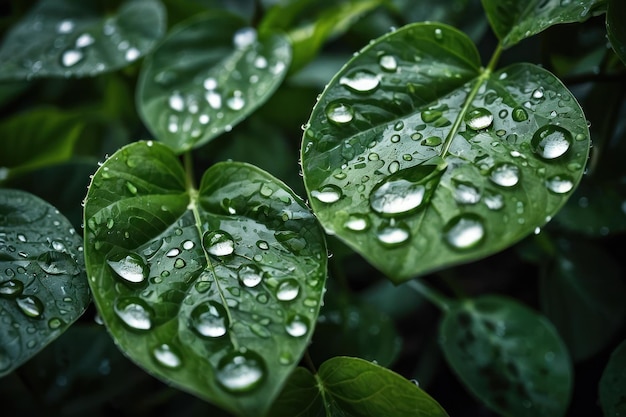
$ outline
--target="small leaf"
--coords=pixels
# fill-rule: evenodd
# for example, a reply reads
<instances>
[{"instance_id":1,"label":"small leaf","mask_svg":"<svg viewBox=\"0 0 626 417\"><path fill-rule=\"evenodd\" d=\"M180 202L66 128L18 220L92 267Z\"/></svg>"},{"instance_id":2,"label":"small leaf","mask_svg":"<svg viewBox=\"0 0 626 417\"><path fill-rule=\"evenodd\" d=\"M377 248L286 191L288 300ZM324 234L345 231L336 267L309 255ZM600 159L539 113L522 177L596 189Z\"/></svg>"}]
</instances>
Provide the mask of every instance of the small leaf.
<instances>
[{"instance_id":1,"label":"small leaf","mask_svg":"<svg viewBox=\"0 0 626 417\"><path fill-rule=\"evenodd\" d=\"M309 371L301 367L297 367L292 373L287 380L281 393L272 406L266 417L328 417L325 408L324 399L320 391L315 378Z\"/></svg>"},{"instance_id":2,"label":"small leaf","mask_svg":"<svg viewBox=\"0 0 626 417\"><path fill-rule=\"evenodd\" d=\"M37 353L58 336L82 314L90 301L89 292L84 272L81 240L69 222L52 206L35 196L22 191L2 189L0 193L0 287L0 316L4 317L0 331L0 376L7 374Z\"/></svg>"},{"instance_id":3,"label":"small leaf","mask_svg":"<svg viewBox=\"0 0 626 417\"><path fill-rule=\"evenodd\" d=\"M204 15L185 22L173 29L142 67L137 94L137 104L141 117L155 136L179 153L200 146L224 132L229 130L267 100L279 85L287 71L291 57L291 48L286 38L276 34L258 38L255 29L246 26L246 21L233 15L218 12Z\"/></svg>"},{"instance_id":4,"label":"small leaf","mask_svg":"<svg viewBox=\"0 0 626 417\"><path fill-rule=\"evenodd\" d=\"M610 417L623 416L626 410L626 339L614 350L600 380L599 387L599 401L605 416Z\"/></svg>"},{"instance_id":5,"label":"small leaf","mask_svg":"<svg viewBox=\"0 0 626 417\"><path fill-rule=\"evenodd\" d=\"M0 79L28 79L36 77L62 77L73 76L78 77L93 76L118 69L128 65L145 54L165 32L165 12L160 2L155 0L124 1L117 12L111 16L98 2L80 2L69 0L43 0L21 21L8 33L0 49Z\"/></svg>"},{"instance_id":6,"label":"small leaf","mask_svg":"<svg viewBox=\"0 0 626 417\"><path fill-rule=\"evenodd\" d=\"M541 32L552 25L584 21L598 12L604 7L605 0L587 0L583 1L571 0L482 0L483 6L493 30L504 48L512 46L524 39Z\"/></svg>"},{"instance_id":7,"label":"small leaf","mask_svg":"<svg viewBox=\"0 0 626 417\"><path fill-rule=\"evenodd\" d=\"M438 403L414 383L387 369L362 359L346 357L338 357L327 360L320 366L318 377L326 394L336 407L348 415L358 417L376 417L380 416L397 417L424 416L435 417L448 415Z\"/></svg>"},{"instance_id":8,"label":"small leaf","mask_svg":"<svg viewBox=\"0 0 626 417\"><path fill-rule=\"evenodd\" d=\"M542 316L517 302L500 297L486 296L457 303L445 315L440 328L442 349L448 362L468 389L492 409L501 414L509 416L551 417L564 415L570 400L572 385L572 369L567 351L553 326Z\"/></svg>"},{"instance_id":9,"label":"small leaf","mask_svg":"<svg viewBox=\"0 0 626 417\"><path fill-rule=\"evenodd\" d=\"M94 176L85 205L85 257L95 302L105 323L118 344L131 359L155 376L241 416L258 416L265 412L300 358L310 339L322 299L326 273L326 250L323 235L314 217L299 198L282 183L259 169L244 163L227 162L214 165L204 175L198 191L191 187L175 154L165 144L141 142L122 148L107 160Z\"/></svg>"},{"instance_id":10,"label":"small leaf","mask_svg":"<svg viewBox=\"0 0 626 417\"><path fill-rule=\"evenodd\" d=\"M626 316L626 286L622 280L622 272L619 264L601 248L583 241L559 241L559 251L550 272L541 279L542 308L546 315L555 325L566 343L573 358L579 360L588 358L606 346L620 329Z\"/></svg>"},{"instance_id":11,"label":"small leaf","mask_svg":"<svg viewBox=\"0 0 626 417\"><path fill-rule=\"evenodd\" d=\"M0 122L0 128L3 151L0 155L0 180L35 169L59 163L67 160L72 156L75 143L79 138L85 126L78 114L73 114L52 109L39 108L27 113L21 113L13 117Z\"/></svg>"},{"instance_id":12,"label":"small leaf","mask_svg":"<svg viewBox=\"0 0 626 417\"><path fill-rule=\"evenodd\" d=\"M626 28L623 23L624 17L626 14L626 3L622 0L608 0L606 16L606 25L608 38L613 48L622 61L626 64Z\"/></svg>"},{"instance_id":13,"label":"small leaf","mask_svg":"<svg viewBox=\"0 0 626 417\"><path fill-rule=\"evenodd\" d=\"M366 47L341 70L328 85L313 110L302 144L303 175L312 208L327 231L336 235L397 283L442 267L478 259L508 247L550 220L565 202L581 178L588 153L589 133L583 113L573 95L550 73L534 65L516 64L493 73L481 70L478 53L469 38L451 27L439 24L421 23L407 26L380 38Z\"/></svg>"}]
</instances>

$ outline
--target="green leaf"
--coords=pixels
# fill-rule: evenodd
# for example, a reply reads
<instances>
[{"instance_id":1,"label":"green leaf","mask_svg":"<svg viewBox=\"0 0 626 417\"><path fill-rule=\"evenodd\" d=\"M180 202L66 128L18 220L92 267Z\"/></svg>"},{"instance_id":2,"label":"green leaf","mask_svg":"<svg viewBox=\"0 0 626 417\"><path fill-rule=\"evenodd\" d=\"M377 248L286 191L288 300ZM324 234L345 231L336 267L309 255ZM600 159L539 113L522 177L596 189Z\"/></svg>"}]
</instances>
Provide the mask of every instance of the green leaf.
<instances>
[{"instance_id":1,"label":"green leaf","mask_svg":"<svg viewBox=\"0 0 626 417\"><path fill-rule=\"evenodd\" d=\"M318 375L319 380L327 396L341 410L349 416L360 417L371 417L386 416L390 417L425 416L431 417L448 416L444 409L432 398L414 383L387 369L362 359L346 357L337 357L326 361L320 367Z\"/></svg>"},{"instance_id":2,"label":"green leaf","mask_svg":"<svg viewBox=\"0 0 626 417\"><path fill-rule=\"evenodd\" d=\"M613 48L622 61L626 64L626 28L623 23L624 16L626 16L626 3L622 0L607 0L606 25L608 38Z\"/></svg>"},{"instance_id":3,"label":"green leaf","mask_svg":"<svg viewBox=\"0 0 626 417\"><path fill-rule=\"evenodd\" d=\"M85 124L77 114L62 112L52 108L39 108L25 113L21 113L13 117L0 122L0 139L3 151L0 155L0 180L39 168L59 163L67 160L72 156L74 147L84 128Z\"/></svg>"},{"instance_id":4,"label":"green leaf","mask_svg":"<svg viewBox=\"0 0 626 417\"><path fill-rule=\"evenodd\" d=\"M605 416L612 417L623 415L626 411L626 340L624 340L613 352L600 380L599 389L599 401Z\"/></svg>"},{"instance_id":5,"label":"green leaf","mask_svg":"<svg viewBox=\"0 0 626 417\"><path fill-rule=\"evenodd\" d=\"M286 37L275 34L257 38L257 33L253 28L247 27L245 21L233 15L215 12L195 18L176 27L157 48L142 67L137 94L137 104L140 115L155 137L168 145L178 153L200 146L224 132L228 131L268 99L282 81L291 60L291 49Z\"/></svg>"},{"instance_id":6,"label":"green leaf","mask_svg":"<svg viewBox=\"0 0 626 417\"><path fill-rule=\"evenodd\" d=\"M505 49L516 44L522 40L541 32L551 26L559 24L585 21L590 17L601 11L606 0L586 0L582 1L570 0L482 0L483 6L493 30Z\"/></svg>"},{"instance_id":7,"label":"green leaf","mask_svg":"<svg viewBox=\"0 0 626 417\"><path fill-rule=\"evenodd\" d=\"M147 371L169 383L241 416L259 416L266 411L307 346L319 312L326 275L326 251L323 235L315 219L303 202L282 183L259 169L244 163L228 162L216 164L206 171L198 190L191 186L175 154L160 143L140 142L122 148L107 160L94 176L85 205L85 259L95 302L105 323L117 343L128 356Z\"/></svg>"},{"instance_id":8,"label":"green leaf","mask_svg":"<svg viewBox=\"0 0 626 417\"><path fill-rule=\"evenodd\" d=\"M622 272L619 264L601 248L583 240L559 241L559 251L550 272L541 279L542 308L546 315L556 326L568 347L572 357L576 360L586 359L599 351L609 343L620 329L626 316L626 305L623 301L626 297L626 285L622 280Z\"/></svg>"},{"instance_id":9,"label":"green leaf","mask_svg":"<svg viewBox=\"0 0 626 417\"><path fill-rule=\"evenodd\" d=\"M567 350L550 322L532 310L512 300L492 295L456 303L446 313L440 327L441 345L448 362L468 389L492 409L505 416L553 417L564 415L569 403L572 386L572 370Z\"/></svg>"},{"instance_id":10,"label":"green leaf","mask_svg":"<svg viewBox=\"0 0 626 417\"><path fill-rule=\"evenodd\" d=\"M325 408L324 399L317 384L315 377L305 368L299 367L292 372L284 386L283 390L272 406L266 417L328 417Z\"/></svg>"},{"instance_id":11,"label":"green leaf","mask_svg":"<svg viewBox=\"0 0 626 417\"><path fill-rule=\"evenodd\" d=\"M326 230L347 243L396 283L444 267L485 257L511 245L547 222L566 201L569 193L579 182L588 153L589 133L583 113L573 95L549 72L531 64L516 64L498 71L481 70L477 50L465 35L448 26L430 23L421 23L407 26L382 37L366 47L339 72L324 91L314 109L303 138L302 159L304 180L313 210Z\"/></svg>"},{"instance_id":12,"label":"green leaf","mask_svg":"<svg viewBox=\"0 0 626 417\"><path fill-rule=\"evenodd\" d=\"M90 301L89 291L84 272L81 241L69 222L52 206L35 196L18 190L2 189L0 193L0 272L0 314L3 318L0 328L0 377L7 374L32 357L58 336L82 314Z\"/></svg>"},{"instance_id":13,"label":"green leaf","mask_svg":"<svg viewBox=\"0 0 626 417\"><path fill-rule=\"evenodd\" d=\"M71 0L43 0L21 21L7 34L0 50L0 79L28 79L38 77L78 77L93 76L118 69L128 65L149 51L165 32L166 18L164 10L160 2L156 0L148 0L124 1L115 14L111 14L98 2Z\"/></svg>"}]
</instances>

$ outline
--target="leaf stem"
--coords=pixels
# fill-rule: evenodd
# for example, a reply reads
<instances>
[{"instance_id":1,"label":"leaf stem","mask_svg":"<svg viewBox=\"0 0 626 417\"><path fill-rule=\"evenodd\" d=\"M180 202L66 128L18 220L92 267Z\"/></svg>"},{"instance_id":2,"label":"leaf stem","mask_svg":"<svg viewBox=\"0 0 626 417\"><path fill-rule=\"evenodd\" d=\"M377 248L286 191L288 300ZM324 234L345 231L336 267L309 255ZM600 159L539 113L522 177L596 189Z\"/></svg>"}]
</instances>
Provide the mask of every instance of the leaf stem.
<instances>
[{"instance_id":1,"label":"leaf stem","mask_svg":"<svg viewBox=\"0 0 626 417\"><path fill-rule=\"evenodd\" d=\"M415 290L434 304L444 312L450 310L453 301L436 290L428 286L422 282L418 278L407 282L408 286Z\"/></svg>"},{"instance_id":2,"label":"leaf stem","mask_svg":"<svg viewBox=\"0 0 626 417\"><path fill-rule=\"evenodd\" d=\"M495 67L496 66L502 51L502 45L499 43L490 60L486 68L485 68L477 79L471 90L468 94L463 105L450 130L445 140L444 146L442 147L441 158L445 158L448 152L454 138L458 132L465 117L465 115L469 109L474 98L483 84L490 76Z\"/></svg>"},{"instance_id":3,"label":"leaf stem","mask_svg":"<svg viewBox=\"0 0 626 417\"><path fill-rule=\"evenodd\" d=\"M187 190L196 189L194 176L193 173L193 161L190 150L184 153L183 158L186 176L186 186Z\"/></svg>"}]
</instances>

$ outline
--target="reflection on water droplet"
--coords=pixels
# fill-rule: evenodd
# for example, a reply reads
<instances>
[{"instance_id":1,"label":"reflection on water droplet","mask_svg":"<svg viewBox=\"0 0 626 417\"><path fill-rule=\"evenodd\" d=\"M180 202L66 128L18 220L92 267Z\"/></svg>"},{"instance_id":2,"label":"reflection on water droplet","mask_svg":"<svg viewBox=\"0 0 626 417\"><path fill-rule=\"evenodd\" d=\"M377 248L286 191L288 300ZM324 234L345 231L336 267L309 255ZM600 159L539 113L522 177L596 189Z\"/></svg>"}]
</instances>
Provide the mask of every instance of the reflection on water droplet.
<instances>
[{"instance_id":1,"label":"reflection on water droplet","mask_svg":"<svg viewBox=\"0 0 626 417\"><path fill-rule=\"evenodd\" d=\"M340 103L335 102L328 105L325 110L326 115L329 121L338 125L342 125L348 123L352 121L354 117L354 111L351 106Z\"/></svg>"},{"instance_id":2,"label":"reflection on water droplet","mask_svg":"<svg viewBox=\"0 0 626 417\"><path fill-rule=\"evenodd\" d=\"M221 108L222 104L222 98L220 94L212 90L206 92L205 97L206 100L210 107L217 110Z\"/></svg>"},{"instance_id":3,"label":"reflection on water droplet","mask_svg":"<svg viewBox=\"0 0 626 417\"><path fill-rule=\"evenodd\" d=\"M244 49L251 45L255 43L257 39L257 33L255 29L251 27L246 27L240 29L236 31L233 37L233 45L238 49Z\"/></svg>"},{"instance_id":4,"label":"reflection on water droplet","mask_svg":"<svg viewBox=\"0 0 626 417\"><path fill-rule=\"evenodd\" d=\"M177 256L181 253L180 249L176 248L171 248L166 254L166 256L172 258Z\"/></svg>"},{"instance_id":5,"label":"reflection on water droplet","mask_svg":"<svg viewBox=\"0 0 626 417\"><path fill-rule=\"evenodd\" d=\"M269 245L268 242L261 240L260 240L256 242L257 247L262 250L267 250L269 249Z\"/></svg>"},{"instance_id":6,"label":"reflection on water droplet","mask_svg":"<svg viewBox=\"0 0 626 417\"><path fill-rule=\"evenodd\" d=\"M184 99L182 95L177 91L174 91L168 100L169 107L173 110L180 112L184 110L185 106Z\"/></svg>"},{"instance_id":7,"label":"reflection on water droplet","mask_svg":"<svg viewBox=\"0 0 626 417\"><path fill-rule=\"evenodd\" d=\"M77 38L75 45L78 48L84 48L91 45L95 42L95 39L90 34L86 33L84 33Z\"/></svg>"},{"instance_id":8,"label":"reflection on water droplet","mask_svg":"<svg viewBox=\"0 0 626 417\"><path fill-rule=\"evenodd\" d=\"M130 47L125 53L125 60L128 62L134 61L134 60L138 59L141 53L140 52L137 48L133 47Z\"/></svg>"},{"instance_id":9,"label":"reflection on water droplet","mask_svg":"<svg viewBox=\"0 0 626 417\"><path fill-rule=\"evenodd\" d=\"M65 34L72 32L75 26L74 22L70 20L64 20L60 22L59 22L57 26L57 29L58 33Z\"/></svg>"},{"instance_id":10,"label":"reflection on water droplet","mask_svg":"<svg viewBox=\"0 0 626 417\"><path fill-rule=\"evenodd\" d=\"M440 40L444 39L443 38L443 34L442 29L438 28L436 28L434 32L435 39Z\"/></svg>"},{"instance_id":11,"label":"reflection on water droplet","mask_svg":"<svg viewBox=\"0 0 626 417\"><path fill-rule=\"evenodd\" d=\"M491 170L489 179L496 184L503 187L510 187L514 186L519 183L520 177L520 172L518 167L512 164L506 163L496 164Z\"/></svg>"},{"instance_id":12,"label":"reflection on water droplet","mask_svg":"<svg viewBox=\"0 0 626 417\"><path fill-rule=\"evenodd\" d=\"M450 220L443 229L445 242L454 249L463 250L472 248L482 242L485 235L484 223L481 217L475 214L470 213L457 216Z\"/></svg>"},{"instance_id":13,"label":"reflection on water droplet","mask_svg":"<svg viewBox=\"0 0 626 417\"><path fill-rule=\"evenodd\" d=\"M231 96L227 98L226 105L232 110L237 111L242 109L245 105L245 101L243 97L243 93L239 90L234 90L236 91L233 91Z\"/></svg>"},{"instance_id":14,"label":"reflection on water droplet","mask_svg":"<svg viewBox=\"0 0 626 417\"><path fill-rule=\"evenodd\" d=\"M152 311L148 305L145 302L138 298L132 297L124 298L118 299L114 306L114 310L117 316L130 328L136 330L149 330L152 326Z\"/></svg>"},{"instance_id":15,"label":"reflection on water droplet","mask_svg":"<svg viewBox=\"0 0 626 417\"><path fill-rule=\"evenodd\" d=\"M482 108L477 108L470 111L465 115L465 122L469 128L476 131L485 129L489 127L493 122L494 117L492 113L488 109Z\"/></svg>"},{"instance_id":16,"label":"reflection on water droplet","mask_svg":"<svg viewBox=\"0 0 626 417\"><path fill-rule=\"evenodd\" d=\"M33 318L40 318L42 315L44 310L44 306L41 300L35 296L29 295L27 296L19 296L16 300L18 306L21 312L27 316Z\"/></svg>"},{"instance_id":17,"label":"reflection on water droplet","mask_svg":"<svg viewBox=\"0 0 626 417\"><path fill-rule=\"evenodd\" d=\"M502 195L489 192L485 193L484 201L485 205L491 210L501 210L504 205L504 200Z\"/></svg>"},{"instance_id":18,"label":"reflection on water droplet","mask_svg":"<svg viewBox=\"0 0 626 417\"><path fill-rule=\"evenodd\" d=\"M296 280L291 278L283 280L278 286L276 292L276 296L278 300L283 301L291 301L295 299L299 294L300 290L300 286Z\"/></svg>"},{"instance_id":19,"label":"reflection on water droplet","mask_svg":"<svg viewBox=\"0 0 626 417\"><path fill-rule=\"evenodd\" d=\"M18 296L22 293L24 287L22 281L16 280L10 279L10 280L0 283L0 297L9 298L14 298Z\"/></svg>"},{"instance_id":20,"label":"reflection on water droplet","mask_svg":"<svg viewBox=\"0 0 626 417\"><path fill-rule=\"evenodd\" d=\"M382 55L379 59L379 64L380 66L384 71L393 72L397 70L397 62L395 58L393 56L389 55Z\"/></svg>"},{"instance_id":21,"label":"reflection on water droplet","mask_svg":"<svg viewBox=\"0 0 626 417\"><path fill-rule=\"evenodd\" d=\"M243 265L239 268L238 273L238 279L241 285L248 288L253 288L260 284L263 278L262 270L257 266L253 264L248 265Z\"/></svg>"},{"instance_id":22,"label":"reflection on water droplet","mask_svg":"<svg viewBox=\"0 0 626 417\"><path fill-rule=\"evenodd\" d=\"M569 149L572 141L572 136L570 132L560 126L552 125L547 125L538 129L533 136L531 140L531 145L534 152L543 159L554 159L559 157L566 153Z\"/></svg>"},{"instance_id":23,"label":"reflection on water droplet","mask_svg":"<svg viewBox=\"0 0 626 417\"><path fill-rule=\"evenodd\" d=\"M416 209L422 204L426 188L421 184L416 184L401 178L396 180L386 180L376 186L370 195L370 207L377 213L385 215L392 215L408 213Z\"/></svg>"},{"instance_id":24,"label":"reflection on water droplet","mask_svg":"<svg viewBox=\"0 0 626 417\"><path fill-rule=\"evenodd\" d=\"M140 255L133 253L129 253L125 254L119 254L107 260L107 263L118 276L120 278L130 283L141 283L146 279L149 273L149 268L144 260Z\"/></svg>"},{"instance_id":25,"label":"reflection on water droplet","mask_svg":"<svg viewBox=\"0 0 626 417\"><path fill-rule=\"evenodd\" d=\"M421 112L421 116L422 120L426 123L431 123L442 117L443 113L441 111L435 110L425 110Z\"/></svg>"},{"instance_id":26,"label":"reflection on water droplet","mask_svg":"<svg viewBox=\"0 0 626 417\"><path fill-rule=\"evenodd\" d=\"M48 322L48 326L51 330L55 330L61 327L64 323L61 319L54 317L55 318L51 318Z\"/></svg>"},{"instance_id":27,"label":"reflection on water droplet","mask_svg":"<svg viewBox=\"0 0 626 417\"><path fill-rule=\"evenodd\" d=\"M548 190L556 194L564 194L572 190L574 186L573 180L569 176L563 175L556 175L547 179L545 184Z\"/></svg>"},{"instance_id":28,"label":"reflection on water droplet","mask_svg":"<svg viewBox=\"0 0 626 417\"><path fill-rule=\"evenodd\" d=\"M224 231L217 230L215 231L205 232L203 238L203 246L208 253L215 256L226 256L231 254L234 252L235 244L234 240L230 234Z\"/></svg>"},{"instance_id":29,"label":"reflection on water droplet","mask_svg":"<svg viewBox=\"0 0 626 417\"><path fill-rule=\"evenodd\" d=\"M408 241L410 237L410 232L408 228L405 224L398 224L394 225L385 225L378 229L377 233L377 237L380 243L388 247L393 247L401 245Z\"/></svg>"},{"instance_id":30,"label":"reflection on water droplet","mask_svg":"<svg viewBox=\"0 0 626 417\"><path fill-rule=\"evenodd\" d=\"M80 62L84 59L84 55L82 51L77 49L69 49L64 52L61 56L61 62L62 66L67 67L72 67Z\"/></svg>"},{"instance_id":31,"label":"reflection on water droplet","mask_svg":"<svg viewBox=\"0 0 626 417\"><path fill-rule=\"evenodd\" d=\"M38 256L37 261L38 264L41 269L48 274L55 275L65 274L74 275L78 274L80 270L75 260L68 254L63 252L50 251L42 253Z\"/></svg>"},{"instance_id":32,"label":"reflection on water droplet","mask_svg":"<svg viewBox=\"0 0 626 417\"><path fill-rule=\"evenodd\" d=\"M437 146L441 144L442 143L442 139L440 137L434 136L432 136L425 139L421 142L421 145L428 146Z\"/></svg>"},{"instance_id":33,"label":"reflection on water droplet","mask_svg":"<svg viewBox=\"0 0 626 417\"><path fill-rule=\"evenodd\" d=\"M329 184L322 187L318 190L314 190L311 192L311 196L319 201L323 203L333 203L339 200L342 196L342 192L340 188L331 184Z\"/></svg>"},{"instance_id":34,"label":"reflection on water droplet","mask_svg":"<svg viewBox=\"0 0 626 417\"><path fill-rule=\"evenodd\" d=\"M344 224L344 227L349 230L355 232L360 232L368 230L370 226L370 220L366 214L351 214L348 218Z\"/></svg>"},{"instance_id":35,"label":"reflection on water droplet","mask_svg":"<svg viewBox=\"0 0 626 417\"><path fill-rule=\"evenodd\" d=\"M367 70L358 70L348 75L340 78L339 83L347 88L351 91L357 93L371 93L380 85L380 81L377 75Z\"/></svg>"},{"instance_id":36,"label":"reflection on water droplet","mask_svg":"<svg viewBox=\"0 0 626 417\"><path fill-rule=\"evenodd\" d=\"M525 109L521 107L517 107L513 109L512 114L512 119L517 122L520 122L525 121L528 119L528 115Z\"/></svg>"},{"instance_id":37,"label":"reflection on water droplet","mask_svg":"<svg viewBox=\"0 0 626 417\"><path fill-rule=\"evenodd\" d=\"M172 347L167 344L161 344L155 348L152 352L154 357L159 364L168 368L172 368L172 369L180 367L182 365L182 361L179 355L175 351Z\"/></svg>"},{"instance_id":38,"label":"reflection on water droplet","mask_svg":"<svg viewBox=\"0 0 626 417\"><path fill-rule=\"evenodd\" d=\"M287 320L286 324L285 329L288 334L293 337L301 337L307 334L309 327L309 320L305 317L297 314L292 316Z\"/></svg>"},{"instance_id":39,"label":"reflection on water droplet","mask_svg":"<svg viewBox=\"0 0 626 417\"><path fill-rule=\"evenodd\" d=\"M201 336L211 338L223 337L227 332L230 326L227 313L224 306L214 301L208 301L208 302L200 304L193 309L190 315L190 323L192 328Z\"/></svg>"},{"instance_id":40,"label":"reflection on water droplet","mask_svg":"<svg viewBox=\"0 0 626 417\"><path fill-rule=\"evenodd\" d=\"M456 201L460 204L472 205L476 204L480 201L481 197L480 191L475 187L469 183L461 182L455 182L455 190L454 197Z\"/></svg>"},{"instance_id":41,"label":"reflection on water droplet","mask_svg":"<svg viewBox=\"0 0 626 417\"><path fill-rule=\"evenodd\" d=\"M245 352L232 352L226 355L219 361L216 372L216 378L221 387L230 392L235 393L243 393L248 392L258 387L265 378L267 373L265 362L260 355L255 352L247 349Z\"/></svg>"}]
</instances>

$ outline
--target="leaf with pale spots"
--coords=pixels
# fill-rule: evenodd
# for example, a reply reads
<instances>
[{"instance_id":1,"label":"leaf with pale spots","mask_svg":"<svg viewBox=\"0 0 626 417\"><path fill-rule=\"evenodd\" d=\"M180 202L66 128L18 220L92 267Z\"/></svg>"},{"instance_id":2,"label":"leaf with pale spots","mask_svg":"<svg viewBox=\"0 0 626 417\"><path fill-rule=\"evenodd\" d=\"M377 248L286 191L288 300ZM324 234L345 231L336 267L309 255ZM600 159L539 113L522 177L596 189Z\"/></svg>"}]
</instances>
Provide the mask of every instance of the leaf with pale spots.
<instances>
[{"instance_id":1,"label":"leaf with pale spots","mask_svg":"<svg viewBox=\"0 0 626 417\"><path fill-rule=\"evenodd\" d=\"M36 354L48 344L59 336L83 313L90 301L89 291L84 271L82 241L66 218L48 203L31 194L19 190L2 189L0 195L0 281L0 376L6 375Z\"/></svg>"},{"instance_id":2,"label":"leaf with pale spots","mask_svg":"<svg viewBox=\"0 0 626 417\"><path fill-rule=\"evenodd\" d=\"M129 65L147 53L165 33L166 25L165 9L158 0L123 1L117 11L112 15L101 2L61 0L50 0L41 2L8 32L0 49L0 79L5 80L47 77L86 77L112 71Z\"/></svg>"},{"instance_id":3,"label":"leaf with pale spots","mask_svg":"<svg viewBox=\"0 0 626 417\"><path fill-rule=\"evenodd\" d=\"M137 106L141 117L157 139L165 143L178 153L200 146L226 131L230 130L267 100L281 83L287 71L291 58L291 46L284 36L276 34L260 36L239 17L225 13L214 12L182 23L173 30L146 61L141 71L137 95Z\"/></svg>"},{"instance_id":4,"label":"leaf with pale spots","mask_svg":"<svg viewBox=\"0 0 626 417\"><path fill-rule=\"evenodd\" d=\"M478 53L470 39L452 27L431 23L410 24L369 44L342 68L320 96L305 130L301 152L304 180L313 210L326 230L344 241L395 282L455 264L476 260L504 249L531 233L551 219L564 203L581 178L588 154L589 134L584 115L573 95L550 73L532 64L516 64L495 72L481 69Z\"/></svg>"},{"instance_id":5,"label":"leaf with pale spots","mask_svg":"<svg viewBox=\"0 0 626 417\"><path fill-rule=\"evenodd\" d=\"M554 25L567 23L582 22L596 14L602 12L605 7L606 0L482 0L482 3L492 28L504 48L512 46L525 39L537 34Z\"/></svg>"},{"instance_id":6,"label":"leaf with pale spots","mask_svg":"<svg viewBox=\"0 0 626 417\"><path fill-rule=\"evenodd\" d=\"M485 296L454 303L446 313L440 327L440 343L447 361L468 389L492 409L502 415L524 417L550 417L563 416L567 410L571 395L573 376L569 355L556 330L546 318L513 300L494 296Z\"/></svg>"},{"instance_id":7,"label":"leaf with pale spots","mask_svg":"<svg viewBox=\"0 0 626 417\"><path fill-rule=\"evenodd\" d=\"M245 163L227 162L216 164L206 171L197 190L187 183L185 173L173 151L161 143L139 142L120 149L98 169L90 185L85 205L85 256L90 285L103 320L117 343L129 357L153 375L241 416L259 416L266 410L299 360L310 339L320 308L325 283L327 254L323 234L315 218L302 201L284 184L260 169Z\"/></svg>"}]
</instances>

